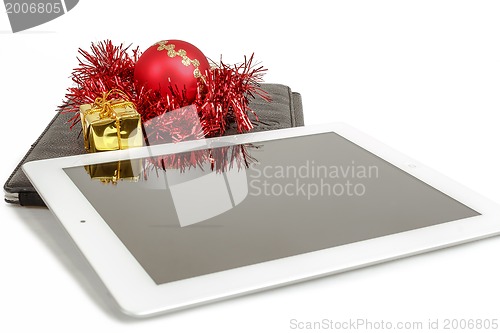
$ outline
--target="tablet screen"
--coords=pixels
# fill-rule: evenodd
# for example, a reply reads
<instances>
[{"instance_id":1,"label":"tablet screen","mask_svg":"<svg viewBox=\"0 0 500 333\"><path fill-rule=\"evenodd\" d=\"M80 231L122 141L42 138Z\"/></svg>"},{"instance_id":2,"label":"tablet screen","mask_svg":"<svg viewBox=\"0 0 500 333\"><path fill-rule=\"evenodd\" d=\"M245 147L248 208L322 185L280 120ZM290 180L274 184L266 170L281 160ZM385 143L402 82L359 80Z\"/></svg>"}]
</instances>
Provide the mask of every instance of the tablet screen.
<instances>
[{"instance_id":1,"label":"tablet screen","mask_svg":"<svg viewBox=\"0 0 500 333\"><path fill-rule=\"evenodd\" d=\"M479 213L339 135L332 132L305 136L259 142L255 145L235 146L220 153L200 150L183 156L182 164L170 155L163 158L168 164L139 160L125 161L65 169L66 173L153 280L160 284L333 247L475 216Z\"/></svg>"}]
</instances>

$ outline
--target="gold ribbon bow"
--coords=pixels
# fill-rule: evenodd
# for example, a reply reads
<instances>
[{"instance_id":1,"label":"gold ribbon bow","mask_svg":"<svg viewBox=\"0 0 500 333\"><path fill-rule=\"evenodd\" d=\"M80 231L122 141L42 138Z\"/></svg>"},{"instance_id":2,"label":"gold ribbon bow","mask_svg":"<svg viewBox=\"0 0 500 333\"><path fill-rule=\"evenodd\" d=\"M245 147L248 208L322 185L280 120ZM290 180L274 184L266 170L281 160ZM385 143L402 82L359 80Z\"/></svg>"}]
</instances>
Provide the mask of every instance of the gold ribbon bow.
<instances>
[{"instance_id":1,"label":"gold ribbon bow","mask_svg":"<svg viewBox=\"0 0 500 333\"><path fill-rule=\"evenodd\" d=\"M107 118L116 119L116 113L113 108L136 107L133 103L129 101L129 98L127 94L121 90L117 89L112 89L107 92L103 92L102 97L96 98L91 108L87 113L94 113L99 112L100 119L105 119ZM118 99L111 99L110 96L114 96L112 95L121 97Z\"/></svg>"},{"instance_id":2,"label":"gold ribbon bow","mask_svg":"<svg viewBox=\"0 0 500 333\"><path fill-rule=\"evenodd\" d=\"M99 119L114 119L116 128L118 141L118 145L119 149L122 149L121 138L121 129L120 122L116 115L115 108L123 108L130 107L135 108L134 103L130 102L128 95L120 89L112 89L107 92L103 92L102 97L97 97L92 105L91 109L85 112L85 116L88 114L99 113ZM113 96L118 96L118 99L114 98L109 98Z\"/></svg>"}]
</instances>

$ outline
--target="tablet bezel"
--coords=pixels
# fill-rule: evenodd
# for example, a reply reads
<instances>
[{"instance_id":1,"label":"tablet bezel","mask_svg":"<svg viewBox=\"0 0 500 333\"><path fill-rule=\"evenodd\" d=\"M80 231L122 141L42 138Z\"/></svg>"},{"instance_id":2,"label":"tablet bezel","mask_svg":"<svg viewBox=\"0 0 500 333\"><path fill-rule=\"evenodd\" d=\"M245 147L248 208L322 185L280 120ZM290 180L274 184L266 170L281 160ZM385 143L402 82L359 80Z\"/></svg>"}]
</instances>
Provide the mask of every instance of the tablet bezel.
<instances>
[{"instance_id":1,"label":"tablet bezel","mask_svg":"<svg viewBox=\"0 0 500 333\"><path fill-rule=\"evenodd\" d=\"M346 124L334 123L328 124L277 130L171 144L29 162L23 165L23 169L42 198L62 224L103 282L123 312L131 316L144 317L244 294L336 273L500 234L500 206L424 165L376 140ZM334 132L338 134L475 210L482 215L326 249L168 283L159 285L155 283L79 190L65 172L65 168L166 154L231 144L252 143L329 132Z\"/></svg>"}]
</instances>

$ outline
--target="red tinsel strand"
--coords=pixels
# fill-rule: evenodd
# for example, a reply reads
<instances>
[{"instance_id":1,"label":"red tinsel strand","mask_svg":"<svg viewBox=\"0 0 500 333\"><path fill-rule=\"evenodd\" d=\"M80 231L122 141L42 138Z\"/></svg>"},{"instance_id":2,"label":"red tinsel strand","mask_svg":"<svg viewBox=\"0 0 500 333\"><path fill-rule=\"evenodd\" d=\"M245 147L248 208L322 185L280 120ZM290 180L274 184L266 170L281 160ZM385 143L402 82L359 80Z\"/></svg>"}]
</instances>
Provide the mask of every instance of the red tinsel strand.
<instances>
[{"instance_id":1,"label":"red tinsel strand","mask_svg":"<svg viewBox=\"0 0 500 333\"><path fill-rule=\"evenodd\" d=\"M231 104L231 98L223 98L230 93L234 95L234 91L220 89L220 91L213 94L215 103L208 104L213 107L212 119L220 122L212 133L206 122L204 131L198 128L193 131L188 129L196 128L197 119L188 119L184 114L174 110L161 114L161 110L178 108L186 102L178 88L171 87L172 98L157 99L162 106L158 108L158 104L150 110L147 115L143 115L144 119L149 119L145 123L150 140L157 140L156 143L169 142L175 142L198 139L224 132L226 127L226 118L231 111L231 107L238 107L242 114L244 106L248 111L248 99L240 98L239 102ZM247 145L216 148L159 157L150 160L150 164L153 169L176 169L182 172L196 166L204 171L206 161L210 162L210 169L218 173L226 171L234 167L240 168L248 168L255 160L247 150ZM220 75L215 74L215 82L228 82L235 73L231 68L227 69ZM266 92L255 86L254 93L262 98L269 100ZM207 93L204 97L205 101L210 100ZM223 86L216 83L212 87ZM186 127L185 123L192 124ZM233 82L233 87L238 85ZM141 100L149 100L147 97ZM155 117L151 114L160 115ZM169 139L173 141L165 141Z\"/></svg>"},{"instance_id":2,"label":"red tinsel strand","mask_svg":"<svg viewBox=\"0 0 500 333\"><path fill-rule=\"evenodd\" d=\"M69 88L66 97L66 101L59 107L66 112L75 112L75 116L71 120L71 128L80 121L78 113L80 105L94 102L96 98L102 96L102 93L115 89L119 89L125 92L131 97L135 95L133 77L135 64L139 56L139 52L138 48L130 51L131 46L125 47L121 44L117 46L113 45L111 41L107 40L96 44L92 43L89 52L82 49L77 50L81 57L77 58L79 63L73 71L71 76L74 86Z\"/></svg>"},{"instance_id":3,"label":"red tinsel strand","mask_svg":"<svg viewBox=\"0 0 500 333\"><path fill-rule=\"evenodd\" d=\"M263 75L266 70L262 66L257 68L252 64L253 54L249 59L245 58L245 63L232 67L221 62L218 68L211 69L206 73L204 82L200 80L198 84L198 92L194 104L198 109L205 136L210 137L223 135L229 126L229 121L236 123L237 131L241 133L248 131L253 127L247 114L253 112L249 107L249 97L254 98L258 96L268 101L270 100L268 94L259 87ZM169 85L170 94L164 97L158 93L146 90L142 87L138 89L140 91L135 101L138 111L145 122L161 115L165 112L179 109L190 104L186 97L185 90L178 87ZM171 132L170 128L159 126L155 131L158 137L165 137L160 132Z\"/></svg>"},{"instance_id":4,"label":"red tinsel strand","mask_svg":"<svg viewBox=\"0 0 500 333\"><path fill-rule=\"evenodd\" d=\"M136 86L133 76L136 62L140 55L138 48L131 50L131 46L114 45L108 40L91 45L90 51L79 49L78 67L74 69L71 77L75 85L68 89L65 103L60 107L66 112L74 112L71 122L71 128L80 121L79 106L83 104L92 103L105 92L115 89L124 91L141 115L145 127L147 138L151 143L176 142L223 135L228 128L234 125L239 133L248 131L253 127L248 115L252 113L257 116L249 106L249 98L259 97L270 102L269 94L259 87L266 69L253 64L253 55L240 64L232 66L223 63L205 73L205 80L198 81L198 91L194 103L202 126L189 128L177 125L183 121L181 114L172 117L163 117L164 114L180 109L189 105L184 87L170 86L170 93L167 97L155 91ZM210 155L192 152L187 154L178 154L160 162L163 167L173 167L184 168L203 164ZM219 169L221 164L211 154L212 168ZM245 161L249 158L245 150L241 150Z\"/></svg>"},{"instance_id":5,"label":"red tinsel strand","mask_svg":"<svg viewBox=\"0 0 500 333\"><path fill-rule=\"evenodd\" d=\"M261 66L257 68L253 64L253 54L248 60L245 56L245 61L239 65L230 66L225 64L221 61L219 67L210 70L206 75L205 94L202 105L200 103L200 109L202 124L209 136L223 135L227 127L227 120L234 119L239 133L249 131L253 126L248 117L249 112L255 113L249 107L249 97L255 98L257 96L267 101L270 101L269 95L259 87L266 69Z\"/></svg>"}]
</instances>

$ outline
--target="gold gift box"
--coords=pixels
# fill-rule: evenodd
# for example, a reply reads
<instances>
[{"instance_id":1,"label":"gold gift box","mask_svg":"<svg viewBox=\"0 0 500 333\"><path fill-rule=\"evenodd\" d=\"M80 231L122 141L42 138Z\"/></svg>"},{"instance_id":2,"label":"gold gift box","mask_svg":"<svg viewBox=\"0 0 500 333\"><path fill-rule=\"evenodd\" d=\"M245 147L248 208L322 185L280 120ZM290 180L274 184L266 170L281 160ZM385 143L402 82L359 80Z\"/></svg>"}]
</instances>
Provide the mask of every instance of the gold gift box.
<instances>
[{"instance_id":1,"label":"gold gift box","mask_svg":"<svg viewBox=\"0 0 500 333\"><path fill-rule=\"evenodd\" d=\"M139 176L142 169L142 159L136 159L132 160L126 160L114 162L96 164L92 165L86 165L85 169L92 179L99 180L104 183L110 183L115 184L119 181L123 181L123 180L135 182L139 180Z\"/></svg>"},{"instance_id":2,"label":"gold gift box","mask_svg":"<svg viewBox=\"0 0 500 333\"><path fill-rule=\"evenodd\" d=\"M132 104L119 101L115 101L111 106L113 112L111 116L105 115L97 109L91 104L85 104L80 106L80 115L82 124L84 139L84 145L87 152L96 152L125 149L143 146L143 138L141 122L141 117Z\"/></svg>"}]
</instances>

